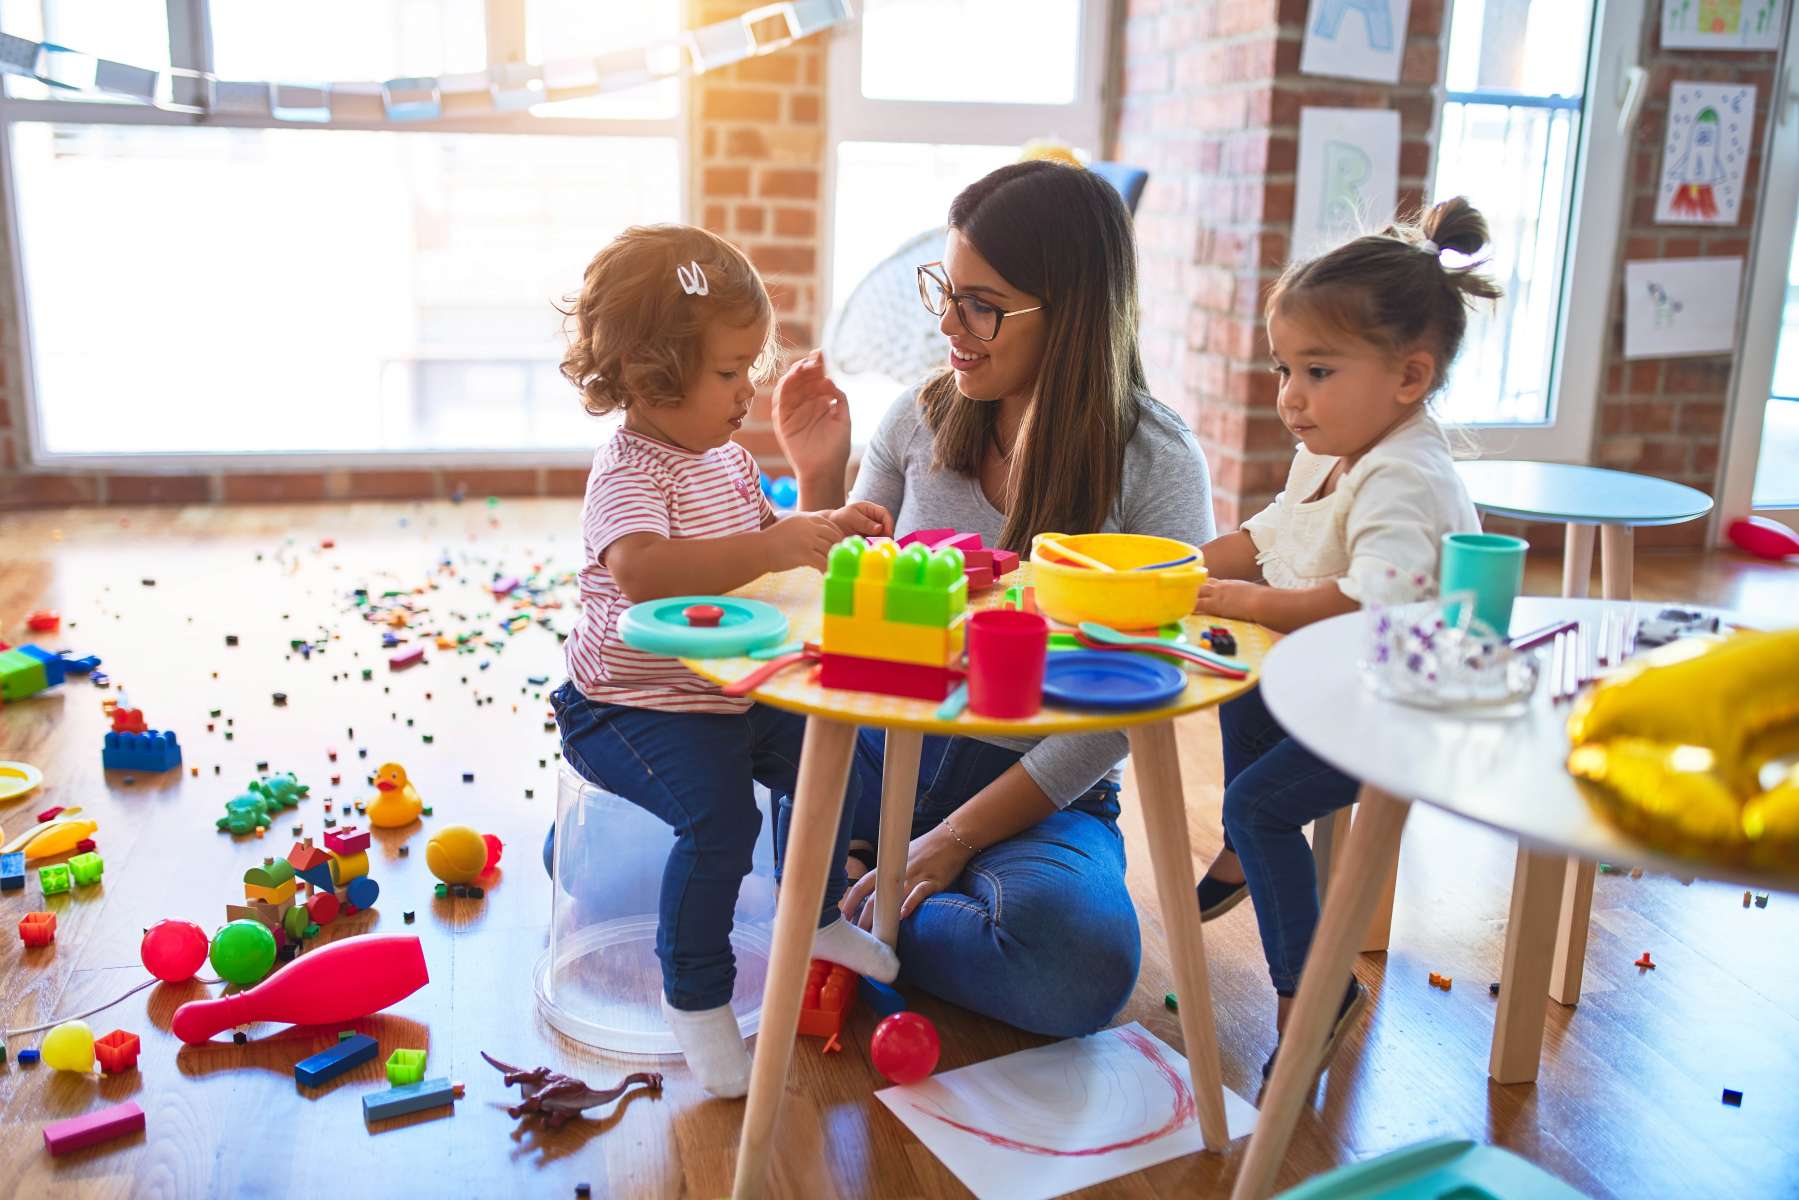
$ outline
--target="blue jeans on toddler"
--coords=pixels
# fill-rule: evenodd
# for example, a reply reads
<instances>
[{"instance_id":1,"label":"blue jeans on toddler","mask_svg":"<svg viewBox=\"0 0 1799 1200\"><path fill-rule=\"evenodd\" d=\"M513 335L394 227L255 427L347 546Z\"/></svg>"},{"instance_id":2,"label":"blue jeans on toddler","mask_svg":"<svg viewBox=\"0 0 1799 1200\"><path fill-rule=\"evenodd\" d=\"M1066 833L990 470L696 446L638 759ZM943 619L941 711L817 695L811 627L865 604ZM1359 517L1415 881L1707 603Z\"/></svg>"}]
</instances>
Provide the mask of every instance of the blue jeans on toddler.
<instances>
[{"instance_id":1,"label":"blue jeans on toddler","mask_svg":"<svg viewBox=\"0 0 1799 1200\"><path fill-rule=\"evenodd\" d=\"M1359 782L1329 766L1290 737L1264 705L1258 687L1219 707L1225 782L1223 813L1225 847L1238 855L1251 897L1274 989L1282 996L1293 996L1320 916L1315 863L1303 827L1354 802Z\"/></svg>"},{"instance_id":2,"label":"blue jeans on toddler","mask_svg":"<svg viewBox=\"0 0 1799 1200\"><path fill-rule=\"evenodd\" d=\"M927 898L900 925L898 949L903 981L961 1006L1031 1032L1056 1037L1083 1036L1105 1027L1129 1000L1140 965L1139 924L1126 886L1123 839L1117 827L1118 785L1103 780L1069 805L1028 829L973 856L953 889ZM911 836L926 833L1019 760L1019 752L972 739L928 736L923 741ZM861 793L851 825L858 837L877 842L885 733L865 728L860 735L852 770L852 790ZM776 811L775 847L780 860L792 814L791 800L784 796ZM839 865L847 840L840 829Z\"/></svg>"},{"instance_id":3,"label":"blue jeans on toddler","mask_svg":"<svg viewBox=\"0 0 1799 1200\"><path fill-rule=\"evenodd\" d=\"M742 879L749 873L761 822L751 781L766 784L778 804L792 805L805 722L803 717L756 703L743 714L673 713L601 703L588 699L572 682L565 682L550 695L566 760L584 779L643 808L674 828L676 839L662 874L657 939L665 995L676 1010L701 1011L730 1003L736 969L729 936ZM849 832L847 821L841 823L819 927L838 918L837 905L848 884L842 868ZM604 830L588 826L594 844L567 851L588 870L603 871L614 850L603 844ZM543 848L546 870L553 860L555 830L553 826ZM859 781L851 776L848 803L854 805Z\"/></svg>"}]
</instances>

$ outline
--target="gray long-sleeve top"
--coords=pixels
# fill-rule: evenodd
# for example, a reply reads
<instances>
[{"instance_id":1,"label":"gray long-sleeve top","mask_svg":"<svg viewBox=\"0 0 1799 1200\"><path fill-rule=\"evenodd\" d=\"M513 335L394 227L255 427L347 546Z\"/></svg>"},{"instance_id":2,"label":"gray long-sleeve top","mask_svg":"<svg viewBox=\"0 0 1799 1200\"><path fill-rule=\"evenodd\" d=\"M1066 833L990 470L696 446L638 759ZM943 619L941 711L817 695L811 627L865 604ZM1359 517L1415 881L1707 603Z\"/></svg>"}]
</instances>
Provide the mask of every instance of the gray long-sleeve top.
<instances>
[{"instance_id":1,"label":"gray long-sleeve top","mask_svg":"<svg viewBox=\"0 0 1799 1200\"><path fill-rule=\"evenodd\" d=\"M876 502L894 514L896 537L921 529L944 528L979 533L988 544L996 544L1006 518L987 501L977 479L932 468L932 435L913 389L896 399L866 449L851 498ZM1101 530L1156 535L1202 545L1215 535L1207 464L1193 434L1178 416L1146 394L1140 394L1141 418L1126 448L1120 496ZM1023 752L1023 768L1058 807L1065 807L1105 777L1117 781L1129 742L1123 732L1055 736L1039 739L985 737L981 739Z\"/></svg>"}]
</instances>

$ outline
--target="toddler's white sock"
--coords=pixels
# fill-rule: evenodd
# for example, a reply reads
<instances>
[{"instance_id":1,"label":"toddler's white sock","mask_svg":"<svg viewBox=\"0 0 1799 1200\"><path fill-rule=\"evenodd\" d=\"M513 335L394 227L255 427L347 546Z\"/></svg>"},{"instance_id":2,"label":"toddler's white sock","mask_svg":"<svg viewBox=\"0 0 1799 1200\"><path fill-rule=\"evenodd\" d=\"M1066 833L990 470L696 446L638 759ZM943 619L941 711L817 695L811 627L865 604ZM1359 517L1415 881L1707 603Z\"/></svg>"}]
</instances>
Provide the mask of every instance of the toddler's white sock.
<instances>
[{"instance_id":1,"label":"toddler's white sock","mask_svg":"<svg viewBox=\"0 0 1799 1200\"><path fill-rule=\"evenodd\" d=\"M706 1010L686 1011L675 1009L663 995L662 1010L697 1081L710 1093L721 1098L739 1098L747 1093L751 1069L751 1057L729 1004Z\"/></svg>"},{"instance_id":2,"label":"toddler's white sock","mask_svg":"<svg viewBox=\"0 0 1799 1200\"><path fill-rule=\"evenodd\" d=\"M810 956L840 964L861 975L870 977L882 983L891 983L897 976L899 965L895 952L878 938L848 920L840 917L817 931Z\"/></svg>"}]
</instances>

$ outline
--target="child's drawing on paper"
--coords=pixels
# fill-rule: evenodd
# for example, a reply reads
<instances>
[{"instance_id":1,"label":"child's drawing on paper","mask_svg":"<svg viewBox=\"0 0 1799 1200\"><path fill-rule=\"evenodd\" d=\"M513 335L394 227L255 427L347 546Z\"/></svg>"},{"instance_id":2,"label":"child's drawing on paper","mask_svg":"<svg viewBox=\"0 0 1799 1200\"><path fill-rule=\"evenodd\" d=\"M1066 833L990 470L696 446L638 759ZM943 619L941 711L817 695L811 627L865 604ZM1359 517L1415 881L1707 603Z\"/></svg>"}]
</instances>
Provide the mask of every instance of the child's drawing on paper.
<instances>
[{"instance_id":1,"label":"child's drawing on paper","mask_svg":"<svg viewBox=\"0 0 1799 1200\"><path fill-rule=\"evenodd\" d=\"M1295 256L1309 256L1358 233L1379 228L1391 221L1397 202L1399 113L1387 109L1304 108L1301 112L1294 214L1293 249Z\"/></svg>"},{"instance_id":2,"label":"child's drawing on paper","mask_svg":"<svg viewBox=\"0 0 1799 1200\"><path fill-rule=\"evenodd\" d=\"M1676 83L1672 84L1661 180L1657 198L1656 220L1661 223L1730 225L1737 223L1751 138L1755 91L1753 86Z\"/></svg>"},{"instance_id":3,"label":"child's drawing on paper","mask_svg":"<svg viewBox=\"0 0 1799 1200\"><path fill-rule=\"evenodd\" d=\"M1653 318L1655 326L1662 329L1673 327L1676 320L1684 308L1683 302L1673 298L1662 284L1652 279L1645 284L1653 306Z\"/></svg>"},{"instance_id":4,"label":"child's drawing on paper","mask_svg":"<svg viewBox=\"0 0 1799 1200\"><path fill-rule=\"evenodd\" d=\"M1392 83L1398 80L1403 54L1410 0L1311 0L1302 46L1300 68L1303 73Z\"/></svg>"},{"instance_id":5,"label":"child's drawing on paper","mask_svg":"<svg viewBox=\"0 0 1799 1200\"><path fill-rule=\"evenodd\" d=\"M1778 48L1782 11L1782 0L1663 0L1661 45L1668 49L1756 50Z\"/></svg>"}]
</instances>

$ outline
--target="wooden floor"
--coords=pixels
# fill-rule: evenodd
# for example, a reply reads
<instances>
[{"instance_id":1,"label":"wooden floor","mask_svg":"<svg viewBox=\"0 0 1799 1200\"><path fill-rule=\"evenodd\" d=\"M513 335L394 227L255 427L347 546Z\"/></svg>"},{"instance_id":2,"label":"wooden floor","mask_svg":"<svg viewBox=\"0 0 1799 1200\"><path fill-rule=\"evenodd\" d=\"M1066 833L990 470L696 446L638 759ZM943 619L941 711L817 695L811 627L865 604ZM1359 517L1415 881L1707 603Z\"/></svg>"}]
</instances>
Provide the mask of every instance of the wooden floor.
<instances>
[{"instance_id":1,"label":"wooden floor","mask_svg":"<svg viewBox=\"0 0 1799 1200\"><path fill-rule=\"evenodd\" d=\"M506 874L483 901L434 901L420 834L379 836L371 872L383 888L379 907L331 929L417 932L424 942L433 982L386 1014L357 1023L383 1046L428 1046L430 1071L467 1082L453 1115L424 1115L367 1133L357 1097L386 1083L374 1063L317 1092L294 1085L292 1064L336 1039L333 1031L255 1027L251 1044L183 1048L167 1031L173 1009L200 987L159 986L91 1019L97 1033L124 1027L144 1039L139 1071L106 1079L0 1067L0 1176L17 1196L568 1195L584 1180L597 1196L717 1197L727 1192L743 1105L707 1099L672 1061L663 1097L631 1099L617 1115L550 1134L515 1128L504 1107L514 1101L476 1051L608 1082L641 1064L605 1059L555 1035L536 1013L529 975L545 944L550 892L536 850L553 816L556 742L531 675L561 676L553 634L531 627L501 652L432 655L427 666L390 676L375 628L354 615L349 593L443 583L425 599L447 630L494 629L499 612L481 588L491 574L578 566L574 505L548 502L71 511L0 517L0 635L16 641L28 608L60 607L69 624L46 644L98 655L154 726L176 728L198 773L126 782L99 767L103 693L84 680L0 709L0 756L38 763L49 777L41 793L0 807L0 823L15 833L49 804L80 804L99 819L105 885L48 902L60 921L54 948L25 952L11 932L19 915L42 904L36 883L0 898L0 1022L24 1026L101 1002L146 978L136 956L141 929L166 916L217 926L246 866L289 845L287 821L260 842L215 833L212 821L262 762L298 773L315 791L296 818L321 833L321 797L358 798L365 772L386 759L403 761L436 813L425 828L464 821L507 839ZM1302 1117L1281 1184L1431 1136L1464 1136L1508 1146L1595 1197L1799 1195L1799 899L1784 895L1745 911L1739 890L1660 877L1600 877L1584 999L1577 1010L1551 1005L1543 1071L1536 1086L1494 1087L1485 1074L1514 847L1498 836L1420 808L1406 832L1391 953L1363 957L1358 971L1376 1000ZM810 1039L800 1045L778 1133L775 1194L812 1198L965 1196L960 1184L874 1100L862 1013L842 1054L823 1057ZM1249 1097L1272 1039L1273 1000L1249 905L1206 928L1226 1084ZM1638 595L1725 603L1771 619L1799 610L1799 570L1728 556L1644 557L1637 570ZM1125 827L1146 952L1137 991L1124 1014L1179 1048L1179 1025L1161 1003L1171 981L1139 818L1127 803ZM42 1125L128 1097L148 1111L148 1135L54 1161L41 1148ZM1200 716L1182 727L1193 850L1202 865L1220 842L1216 723ZM1243 1150L1196 1155L1083 1194L1112 1197L1224 1195ZM915 994L943 1035L945 1069L991 1058L1041 1041ZM1556 563L1532 563L1531 591L1557 589ZM331 638L324 655L292 656L289 640ZM1455 978L1448 994L1426 985L1430 970ZM1630 963L1648 948L1659 968L1639 973ZM1722 1088L1744 1092L1741 1109L1720 1105Z\"/></svg>"}]
</instances>

